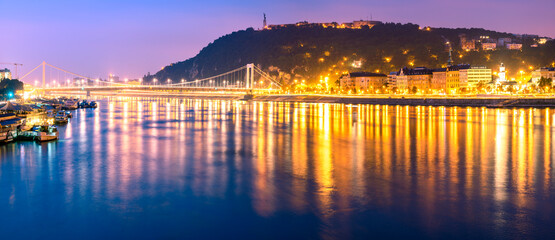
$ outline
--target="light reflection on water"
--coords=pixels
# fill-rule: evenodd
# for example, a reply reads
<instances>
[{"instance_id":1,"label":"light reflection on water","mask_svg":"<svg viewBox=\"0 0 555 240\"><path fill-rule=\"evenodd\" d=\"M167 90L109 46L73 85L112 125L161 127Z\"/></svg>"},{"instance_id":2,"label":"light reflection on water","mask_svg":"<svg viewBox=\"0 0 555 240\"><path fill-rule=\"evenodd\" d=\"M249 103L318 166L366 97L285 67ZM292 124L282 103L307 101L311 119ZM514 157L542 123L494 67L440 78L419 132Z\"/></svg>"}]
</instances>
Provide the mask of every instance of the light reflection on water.
<instances>
[{"instance_id":1,"label":"light reflection on water","mask_svg":"<svg viewBox=\"0 0 555 240\"><path fill-rule=\"evenodd\" d=\"M23 238L51 236L94 238L112 236L147 238L169 238L181 236L223 237L280 238L292 235L301 238L361 238L366 237L409 238L543 238L555 235L552 225L555 215L553 141L555 111L548 109L499 109L291 103L153 98L111 98L101 100L98 109L77 110L67 126L60 127L61 141L41 144L27 142L0 146L0 231L3 235Z\"/></svg>"}]
</instances>

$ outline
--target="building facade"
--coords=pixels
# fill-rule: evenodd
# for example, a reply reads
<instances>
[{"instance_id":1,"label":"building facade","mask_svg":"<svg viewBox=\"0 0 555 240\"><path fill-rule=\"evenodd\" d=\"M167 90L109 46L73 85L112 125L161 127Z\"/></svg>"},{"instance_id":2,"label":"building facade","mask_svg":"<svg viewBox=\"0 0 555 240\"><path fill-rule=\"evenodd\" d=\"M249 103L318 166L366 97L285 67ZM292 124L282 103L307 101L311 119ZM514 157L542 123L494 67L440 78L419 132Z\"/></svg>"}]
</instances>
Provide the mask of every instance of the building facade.
<instances>
[{"instance_id":1,"label":"building facade","mask_svg":"<svg viewBox=\"0 0 555 240\"><path fill-rule=\"evenodd\" d=\"M399 90L406 90L411 91L414 89L424 92L430 91L431 86L432 74L431 70L423 67L413 68L414 69L407 68L403 68L397 73L395 86Z\"/></svg>"},{"instance_id":2,"label":"building facade","mask_svg":"<svg viewBox=\"0 0 555 240\"><path fill-rule=\"evenodd\" d=\"M555 68L541 68L532 72L532 82L537 83L542 77L545 78L550 78L553 80L555 80Z\"/></svg>"},{"instance_id":3,"label":"building facade","mask_svg":"<svg viewBox=\"0 0 555 240\"><path fill-rule=\"evenodd\" d=\"M384 88L386 83L388 79L387 75L367 72L355 72L344 75L340 79L340 84L341 88L346 89L350 89L355 88L359 90L375 90Z\"/></svg>"},{"instance_id":4,"label":"building facade","mask_svg":"<svg viewBox=\"0 0 555 240\"><path fill-rule=\"evenodd\" d=\"M497 44L495 43L483 42L482 45L482 49L487 51L490 50L495 50L497 46Z\"/></svg>"},{"instance_id":5,"label":"building facade","mask_svg":"<svg viewBox=\"0 0 555 240\"><path fill-rule=\"evenodd\" d=\"M508 43L507 45L506 43L506 48L510 50L521 50L522 48L522 44L516 43Z\"/></svg>"},{"instance_id":6,"label":"building facade","mask_svg":"<svg viewBox=\"0 0 555 240\"><path fill-rule=\"evenodd\" d=\"M433 90L445 93L446 89L446 82L447 84L446 75L446 68L440 68L442 69L437 69L433 70L432 77L432 82L431 86Z\"/></svg>"},{"instance_id":7,"label":"building facade","mask_svg":"<svg viewBox=\"0 0 555 240\"><path fill-rule=\"evenodd\" d=\"M492 81L492 70L485 67L473 67L466 69L462 69L459 71L460 83L460 87L465 88L476 88L477 86L480 82L485 83L493 82Z\"/></svg>"},{"instance_id":8,"label":"building facade","mask_svg":"<svg viewBox=\"0 0 555 240\"><path fill-rule=\"evenodd\" d=\"M11 71L9 69L5 68L6 69L0 69L0 81L6 79L11 79Z\"/></svg>"}]
</instances>

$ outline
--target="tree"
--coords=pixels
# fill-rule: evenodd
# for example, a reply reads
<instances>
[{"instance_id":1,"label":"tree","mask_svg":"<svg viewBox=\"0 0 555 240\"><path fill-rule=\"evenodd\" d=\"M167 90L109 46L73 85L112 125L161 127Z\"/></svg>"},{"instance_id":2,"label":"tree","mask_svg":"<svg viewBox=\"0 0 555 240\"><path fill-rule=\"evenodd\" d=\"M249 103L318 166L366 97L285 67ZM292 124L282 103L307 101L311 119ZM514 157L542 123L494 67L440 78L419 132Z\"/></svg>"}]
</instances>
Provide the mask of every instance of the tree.
<instances>
[{"instance_id":1,"label":"tree","mask_svg":"<svg viewBox=\"0 0 555 240\"><path fill-rule=\"evenodd\" d=\"M552 79L550 78L541 77L539 81L538 80L538 85L540 89L545 89L547 87L551 88L552 86Z\"/></svg>"},{"instance_id":2,"label":"tree","mask_svg":"<svg viewBox=\"0 0 555 240\"><path fill-rule=\"evenodd\" d=\"M20 81L16 79L11 79L13 80L7 79L3 79L5 80L0 81L0 96L4 97L6 96L15 94L15 92L19 90L23 90L23 82Z\"/></svg>"},{"instance_id":3,"label":"tree","mask_svg":"<svg viewBox=\"0 0 555 240\"><path fill-rule=\"evenodd\" d=\"M415 94L418 92L418 88L415 86L413 86L411 90L412 93Z\"/></svg>"}]
</instances>

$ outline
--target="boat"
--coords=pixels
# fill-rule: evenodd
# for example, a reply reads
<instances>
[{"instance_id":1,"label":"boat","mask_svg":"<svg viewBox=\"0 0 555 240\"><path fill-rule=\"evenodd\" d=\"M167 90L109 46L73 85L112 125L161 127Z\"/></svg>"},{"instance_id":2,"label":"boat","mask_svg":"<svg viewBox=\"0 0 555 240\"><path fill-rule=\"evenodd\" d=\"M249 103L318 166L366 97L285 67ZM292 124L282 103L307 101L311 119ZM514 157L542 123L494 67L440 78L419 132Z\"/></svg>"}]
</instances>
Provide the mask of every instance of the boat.
<instances>
[{"instance_id":1,"label":"boat","mask_svg":"<svg viewBox=\"0 0 555 240\"><path fill-rule=\"evenodd\" d=\"M47 125L37 125L32 128L30 132L34 132L34 140L41 142L56 140L58 139L59 134L56 127L55 126Z\"/></svg>"},{"instance_id":2,"label":"boat","mask_svg":"<svg viewBox=\"0 0 555 240\"><path fill-rule=\"evenodd\" d=\"M78 107L81 108L88 108L89 102L88 104L86 100L81 100L83 101L79 102Z\"/></svg>"},{"instance_id":3,"label":"boat","mask_svg":"<svg viewBox=\"0 0 555 240\"><path fill-rule=\"evenodd\" d=\"M68 121L68 117L66 111L58 111L56 114L55 119L54 117L54 122L59 124L60 123L67 123Z\"/></svg>"},{"instance_id":4,"label":"boat","mask_svg":"<svg viewBox=\"0 0 555 240\"><path fill-rule=\"evenodd\" d=\"M76 110L78 108L79 104L79 102L71 99L66 101L65 101L62 107L63 110Z\"/></svg>"},{"instance_id":5,"label":"boat","mask_svg":"<svg viewBox=\"0 0 555 240\"><path fill-rule=\"evenodd\" d=\"M66 111L66 115L68 118L72 118L72 113L68 111Z\"/></svg>"},{"instance_id":6,"label":"boat","mask_svg":"<svg viewBox=\"0 0 555 240\"><path fill-rule=\"evenodd\" d=\"M80 102L78 106L80 107L78 108L97 108L97 103L94 101L88 102L85 100L84 100Z\"/></svg>"}]
</instances>

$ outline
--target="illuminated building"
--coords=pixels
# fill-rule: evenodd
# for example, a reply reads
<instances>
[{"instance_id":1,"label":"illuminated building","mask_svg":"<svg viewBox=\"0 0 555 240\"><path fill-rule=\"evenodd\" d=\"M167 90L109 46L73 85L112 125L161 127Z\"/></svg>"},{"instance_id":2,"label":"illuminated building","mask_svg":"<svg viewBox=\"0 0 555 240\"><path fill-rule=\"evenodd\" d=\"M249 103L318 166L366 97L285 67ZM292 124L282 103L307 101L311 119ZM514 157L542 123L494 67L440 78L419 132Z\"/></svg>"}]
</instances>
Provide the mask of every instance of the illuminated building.
<instances>
[{"instance_id":1,"label":"illuminated building","mask_svg":"<svg viewBox=\"0 0 555 240\"><path fill-rule=\"evenodd\" d=\"M499 70L498 77L499 75L498 82L505 82L507 81L506 76L506 71L505 67L503 63L501 63Z\"/></svg>"},{"instance_id":2,"label":"illuminated building","mask_svg":"<svg viewBox=\"0 0 555 240\"><path fill-rule=\"evenodd\" d=\"M499 38L497 41L497 45L498 49L500 47L505 47L507 44L512 43L512 39L510 38Z\"/></svg>"},{"instance_id":3,"label":"illuminated building","mask_svg":"<svg viewBox=\"0 0 555 240\"><path fill-rule=\"evenodd\" d=\"M547 43L548 39L549 40L551 39L546 37L542 37L537 39L537 43L542 45L546 43Z\"/></svg>"},{"instance_id":4,"label":"illuminated building","mask_svg":"<svg viewBox=\"0 0 555 240\"><path fill-rule=\"evenodd\" d=\"M482 45L482 49L487 51L488 50L495 50L497 46L497 44L495 43L487 42L483 42Z\"/></svg>"},{"instance_id":5,"label":"illuminated building","mask_svg":"<svg viewBox=\"0 0 555 240\"><path fill-rule=\"evenodd\" d=\"M425 91L430 89L432 76L432 70L422 67L415 68L411 69L405 67L401 69L398 73L396 77L396 83L395 87L399 89L407 89L412 90L415 86L419 90Z\"/></svg>"},{"instance_id":6,"label":"illuminated building","mask_svg":"<svg viewBox=\"0 0 555 240\"><path fill-rule=\"evenodd\" d=\"M431 87L436 90L442 90L446 93L451 93L458 90L462 87L466 87L464 81L461 85L461 70L466 70L470 69L470 65L461 64L459 65L450 66L446 68L436 69L432 71ZM467 72L463 73L464 76ZM463 80L466 81L466 79Z\"/></svg>"},{"instance_id":7,"label":"illuminated building","mask_svg":"<svg viewBox=\"0 0 555 240\"><path fill-rule=\"evenodd\" d=\"M516 43L508 43L507 45L506 43L506 48L512 50L521 50L522 48L522 44Z\"/></svg>"},{"instance_id":8,"label":"illuminated building","mask_svg":"<svg viewBox=\"0 0 555 240\"><path fill-rule=\"evenodd\" d=\"M441 69L437 69L433 70L431 85L431 88L435 90L441 90L445 91L446 89L446 68L439 68Z\"/></svg>"},{"instance_id":9,"label":"illuminated building","mask_svg":"<svg viewBox=\"0 0 555 240\"><path fill-rule=\"evenodd\" d=\"M492 81L492 70L485 67L471 67L467 69L461 69L459 72L460 83L460 87L472 88L476 87L478 83L482 82L484 83L488 83Z\"/></svg>"},{"instance_id":10,"label":"illuminated building","mask_svg":"<svg viewBox=\"0 0 555 240\"><path fill-rule=\"evenodd\" d=\"M11 71L9 69L5 68L6 69L0 69L0 81L4 80L5 79L11 79Z\"/></svg>"},{"instance_id":11,"label":"illuminated building","mask_svg":"<svg viewBox=\"0 0 555 240\"><path fill-rule=\"evenodd\" d=\"M386 75L382 74L366 72L354 72L342 76L340 79L340 84L341 88L356 88L362 90L375 89L380 88L384 86L388 79Z\"/></svg>"},{"instance_id":12,"label":"illuminated building","mask_svg":"<svg viewBox=\"0 0 555 240\"><path fill-rule=\"evenodd\" d=\"M532 72L532 80L535 84L536 83L543 77L544 78L550 78L553 80L555 80L555 68L541 68Z\"/></svg>"},{"instance_id":13,"label":"illuminated building","mask_svg":"<svg viewBox=\"0 0 555 240\"><path fill-rule=\"evenodd\" d=\"M473 39L468 39L466 36L466 34L463 34L459 35L459 36L461 44L461 48L466 51L471 51L475 50L475 42L477 42Z\"/></svg>"},{"instance_id":14,"label":"illuminated building","mask_svg":"<svg viewBox=\"0 0 555 240\"><path fill-rule=\"evenodd\" d=\"M398 72L392 72L387 75L387 81L388 87L390 90L396 87L397 78Z\"/></svg>"},{"instance_id":15,"label":"illuminated building","mask_svg":"<svg viewBox=\"0 0 555 240\"><path fill-rule=\"evenodd\" d=\"M339 24L335 22L329 23L310 23L306 21L299 22L295 24L288 24L268 25L264 25L267 26L263 29L276 29L292 27L322 27L326 28L330 27L335 28L361 29L363 26L367 26L371 28L376 25L382 24L382 22L380 21L373 21L360 20L356 21Z\"/></svg>"}]
</instances>

